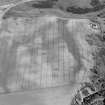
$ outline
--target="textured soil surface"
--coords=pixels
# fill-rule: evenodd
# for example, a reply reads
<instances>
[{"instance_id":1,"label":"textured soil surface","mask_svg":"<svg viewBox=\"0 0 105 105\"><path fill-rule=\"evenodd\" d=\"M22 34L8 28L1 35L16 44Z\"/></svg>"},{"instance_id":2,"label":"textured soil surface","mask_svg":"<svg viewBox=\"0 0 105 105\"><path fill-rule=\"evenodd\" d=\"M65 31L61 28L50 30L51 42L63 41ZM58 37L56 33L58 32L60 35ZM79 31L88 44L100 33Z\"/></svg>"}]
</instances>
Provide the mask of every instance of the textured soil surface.
<instances>
[{"instance_id":1,"label":"textured soil surface","mask_svg":"<svg viewBox=\"0 0 105 105\"><path fill-rule=\"evenodd\" d=\"M97 43L95 38L95 44L88 38L97 35L101 35L100 30L97 25L93 24L93 28L90 24L92 22L88 19L82 19L81 20L82 16L75 18L70 18L71 14L83 14L96 11L105 8L99 8L103 6L98 5L93 8L91 4L89 8L83 8L85 3L82 4L77 2L75 7L69 7L68 2L63 9L61 5L58 5L58 8L62 9L58 13L55 5L54 9L50 9L54 6L49 2L50 6L42 14L43 8L47 8L46 2L41 2L45 5L38 4L38 5L34 2L24 3L21 5L13 7L5 14L4 19L3 27L0 27L0 105L70 105L73 97L76 93L81 83L89 81L90 69L93 68L94 60L92 55L96 49ZM59 32L55 33L57 29L54 31L51 24L43 26L43 27L36 31L33 29L37 29L37 25L39 27L40 23L45 22L47 20L35 20L34 22L27 19L25 24L24 20L18 20L18 17L25 17L32 18L37 16L35 11L36 6L42 9L41 13L38 12L38 15L41 16L46 13L46 14L55 15L62 18L59 23L60 24L58 28ZM43 67L47 67L42 70L42 61L40 67L41 67L41 71L38 68L38 71L35 64L35 69L30 65L41 61L39 60L34 60L39 58L46 60L44 61L52 63L52 67L56 69L49 70L50 66L43 66ZM75 66L71 66L69 65L73 63L73 59L70 58L69 64L64 62L59 63L64 60L64 59L68 53L63 51L69 51L73 56L77 62ZM0 5L6 5L10 3L17 3L23 0L0 0ZM68 29L64 24L68 22L63 21L67 15L63 11L68 11L70 21L69 19L68 24ZM68 85L58 86L52 87L52 85L50 84L63 83L67 80ZM55 70L55 74L53 76L59 78L51 82L52 78L50 75L53 70ZM68 64L70 72L65 72L66 76L62 75L62 73L59 73L60 71L64 73ZM43 56L36 56L38 52L36 50L38 46L40 54L43 54ZM61 56L57 57L57 53L63 55L62 59L61 61ZM52 35L59 35L56 38ZM34 78L37 73L38 75L39 73L38 77ZM65 41L67 45L65 47L65 43L62 42ZM59 70L59 67L65 68ZM11 37L12 35L16 35L15 37ZM53 39L52 43L49 42ZM35 74L34 77L31 73ZM33 23L38 21L39 23ZM34 40L35 37L38 40ZM54 37L57 40L53 40ZM23 50L17 50L23 48ZM41 48L45 48L42 51ZM51 29L53 31L50 31L50 27ZM40 42L40 38L42 42L44 43ZM56 64L58 64L58 69ZM68 5L68 8L65 7ZM63 48L67 48L67 50L65 49ZM40 75L41 72L42 77ZM35 83L34 85L31 83ZM39 71L40 73L36 72ZM30 74L28 75L29 71ZM31 62L33 60L33 63ZM63 53L58 53L61 52ZM18 74L15 73L20 73Z\"/></svg>"}]
</instances>

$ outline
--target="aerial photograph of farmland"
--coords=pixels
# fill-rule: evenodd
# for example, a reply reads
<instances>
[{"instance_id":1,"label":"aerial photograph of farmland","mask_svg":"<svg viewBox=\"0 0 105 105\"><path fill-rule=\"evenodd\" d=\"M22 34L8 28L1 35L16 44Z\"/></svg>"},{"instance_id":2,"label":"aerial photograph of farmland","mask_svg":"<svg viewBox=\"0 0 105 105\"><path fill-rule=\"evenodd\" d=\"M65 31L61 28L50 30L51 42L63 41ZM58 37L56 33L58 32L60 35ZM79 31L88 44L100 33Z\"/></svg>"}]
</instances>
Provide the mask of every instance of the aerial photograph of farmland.
<instances>
[{"instance_id":1,"label":"aerial photograph of farmland","mask_svg":"<svg viewBox=\"0 0 105 105\"><path fill-rule=\"evenodd\" d=\"M105 0L0 0L0 105L105 105Z\"/></svg>"}]
</instances>

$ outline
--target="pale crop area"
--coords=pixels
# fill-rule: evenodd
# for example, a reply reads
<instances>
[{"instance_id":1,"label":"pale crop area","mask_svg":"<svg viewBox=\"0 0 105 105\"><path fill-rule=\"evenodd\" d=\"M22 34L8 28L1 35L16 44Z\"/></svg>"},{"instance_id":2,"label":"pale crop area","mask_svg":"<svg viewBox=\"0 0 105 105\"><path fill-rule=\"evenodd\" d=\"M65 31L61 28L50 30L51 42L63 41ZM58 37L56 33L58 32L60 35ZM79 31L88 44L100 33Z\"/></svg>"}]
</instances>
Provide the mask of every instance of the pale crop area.
<instances>
[{"instance_id":1,"label":"pale crop area","mask_svg":"<svg viewBox=\"0 0 105 105\"><path fill-rule=\"evenodd\" d=\"M94 50L95 50L96 46L91 46L85 41L86 35L91 34L93 35L101 33L98 27L96 29L92 29L91 25L89 25L90 21L87 19L69 19L67 18L63 19L59 17L47 15L43 17L25 18L26 17L17 18L11 17L7 19L2 21L1 25L0 40L0 67L1 71L0 84L2 92L6 92L10 94L0 97L0 102L6 105L8 103L18 105L24 105L29 103L29 105L34 105L35 102L38 105L68 105L71 101L73 96L79 88L81 83L86 82L84 81L89 81L89 77L92 73L88 70L95 64L91 55Z\"/></svg>"},{"instance_id":2,"label":"pale crop area","mask_svg":"<svg viewBox=\"0 0 105 105\"><path fill-rule=\"evenodd\" d=\"M101 26L99 22L91 17L87 17L83 15L82 16L76 15L71 12L67 13L63 11L62 5L66 9L74 5L78 5L76 11L77 9L79 13L78 7L91 7L90 0L76 0L72 1L62 0L57 1L59 5L58 4L58 9L56 8L57 4L53 7L53 2L41 2L37 5L35 1L30 2L22 3L22 1L30 1L28 0L1 0L0 3L0 64L0 105L75 105L77 101L80 105L85 99L89 100L88 95L92 101L94 100L91 96L95 97L96 92L101 91L97 96L101 94L102 93L101 88L105 89L104 82L105 82L102 77L105 77L104 73L105 63L104 57L105 51L105 47L104 49L105 43L104 34L102 34ZM80 13L83 9L80 9ZM74 10L75 13L75 7ZM85 103L82 104L85 105Z\"/></svg>"}]
</instances>

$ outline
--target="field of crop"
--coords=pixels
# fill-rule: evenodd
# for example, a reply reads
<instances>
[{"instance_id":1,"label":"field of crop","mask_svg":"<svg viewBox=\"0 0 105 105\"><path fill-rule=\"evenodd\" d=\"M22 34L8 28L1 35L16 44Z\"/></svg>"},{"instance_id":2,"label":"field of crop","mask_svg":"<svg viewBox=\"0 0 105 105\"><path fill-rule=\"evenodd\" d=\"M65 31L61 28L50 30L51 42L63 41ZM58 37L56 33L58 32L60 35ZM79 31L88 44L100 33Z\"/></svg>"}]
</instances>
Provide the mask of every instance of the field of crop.
<instances>
[{"instance_id":1,"label":"field of crop","mask_svg":"<svg viewBox=\"0 0 105 105\"><path fill-rule=\"evenodd\" d=\"M104 6L104 0L85 0L83 1L81 0L77 2L77 0L71 1L65 0L65 2L62 0L44 0L36 3L35 0L32 1L25 3L20 4L16 6L12 7L3 15L1 23L0 32L0 104L7 105L7 103L11 105L34 105L35 103L38 105L96 105L100 104L103 105L103 101L105 96L105 36L104 12L101 12L101 14L97 15L103 17L103 19L94 17L97 14L89 16L84 14L91 13L95 11L103 10ZM21 1L13 0L1 0L0 5L5 5L11 3L16 3ZM4 11L8 6L6 7L1 7Z\"/></svg>"}]
</instances>

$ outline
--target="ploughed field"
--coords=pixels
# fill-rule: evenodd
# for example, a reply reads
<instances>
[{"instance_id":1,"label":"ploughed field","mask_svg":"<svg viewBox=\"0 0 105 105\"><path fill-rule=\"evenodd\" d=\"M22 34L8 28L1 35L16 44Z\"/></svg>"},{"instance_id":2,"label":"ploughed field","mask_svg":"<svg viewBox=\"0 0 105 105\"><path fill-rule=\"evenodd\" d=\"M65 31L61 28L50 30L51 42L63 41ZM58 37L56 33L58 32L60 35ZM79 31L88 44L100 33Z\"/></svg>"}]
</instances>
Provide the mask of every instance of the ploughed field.
<instances>
[{"instance_id":1,"label":"ploughed field","mask_svg":"<svg viewBox=\"0 0 105 105\"><path fill-rule=\"evenodd\" d=\"M91 55L88 55L91 53L89 46L85 40L84 38L88 32L92 33L92 32L96 33L96 31L99 32L100 31L89 29L90 27L88 26L89 22L89 20L85 19L80 19L69 20L57 18L53 16L42 16L44 17L30 18L9 18L4 21L3 21L1 30L0 39L0 50L1 48L0 53L1 80L1 87L8 91L11 90L29 89L42 88L49 87L53 87L66 84L74 84L74 82L78 82L76 79L77 75L81 71L86 71L85 69L88 69L92 64ZM90 61L91 62L87 62L87 60L85 60L87 56ZM87 64L90 65L86 68ZM84 69L84 70L80 70L80 69ZM82 29L84 28L85 30ZM80 59L83 58L85 59Z\"/></svg>"},{"instance_id":2,"label":"ploughed field","mask_svg":"<svg viewBox=\"0 0 105 105\"><path fill-rule=\"evenodd\" d=\"M79 88L81 83L85 82L89 82L89 77L91 74L90 68L92 68L94 64L94 60L93 59L92 54L96 49L97 46L89 44L88 40L92 35L96 35L100 34L100 30L98 26L98 24L93 23L88 19L72 19L62 18L51 15L44 15L46 16L32 17L18 17L13 16L3 20L1 26L2 26L0 30L0 81L1 93L12 93L11 97L13 97L16 95L13 95L16 91L20 98L21 97L25 96L24 97L28 95L27 91L31 91L30 95L31 96L35 98L36 101L37 99L31 93L38 95L38 97L43 97L42 99L49 105L49 104L52 99L52 105L57 102L56 96L57 97L59 97L58 104L58 105L62 103L63 104L68 101L69 104L69 102L68 98L71 98L76 92ZM23 92L23 91L27 93L21 93L19 96L18 92ZM36 92L32 92L32 89L33 90L37 91ZM45 100L43 96L47 97ZM94 25L92 27L92 24L96 24ZM54 92L55 90L55 94L53 94ZM61 100L64 99L65 101ZM6 95L5 100L7 96Z\"/></svg>"},{"instance_id":3,"label":"ploughed field","mask_svg":"<svg viewBox=\"0 0 105 105\"><path fill-rule=\"evenodd\" d=\"M38 88L49 87L66 84L69 84L73 77L72 73L75 60L71 53L70 53L67 45L64 39L62 38L64 37L60 31L63 29L63 24L56 22L48 22L45 18L45 22L41 19L35 18L37 19L24 19L20 18L15 20L15 19L10 18L3 23L4 28L1 33L1 70L3 75L1 80L3 87L18 89L23 88L24 89L33 88L31 89Z\"/></svg>"}]
</instances>

